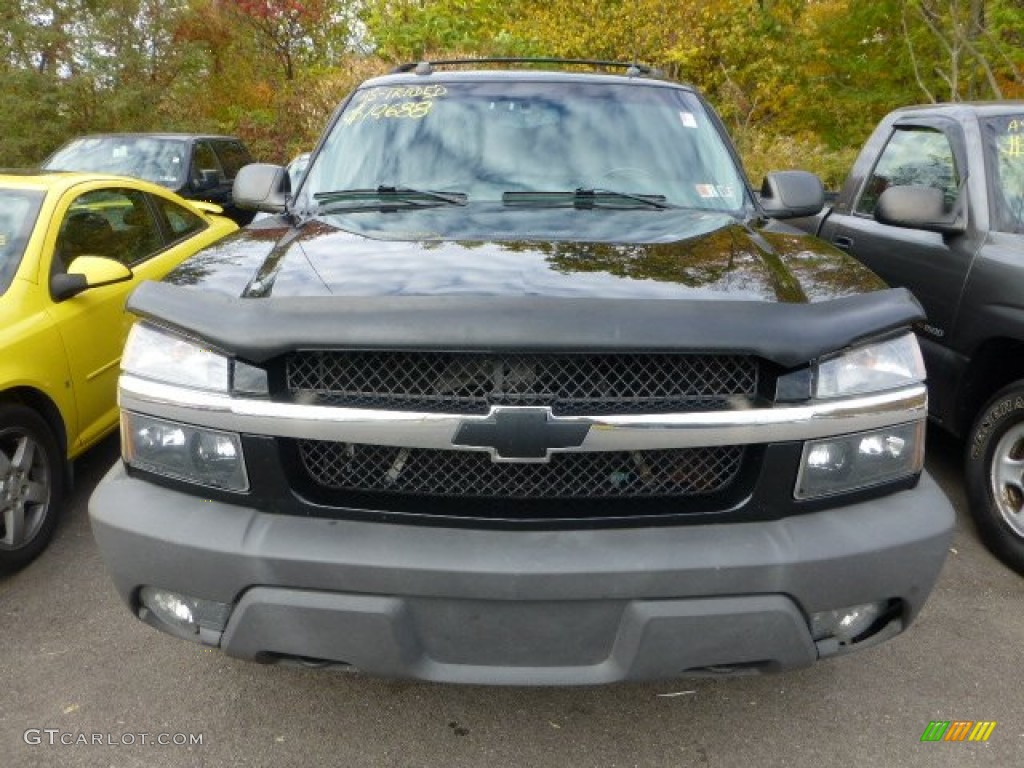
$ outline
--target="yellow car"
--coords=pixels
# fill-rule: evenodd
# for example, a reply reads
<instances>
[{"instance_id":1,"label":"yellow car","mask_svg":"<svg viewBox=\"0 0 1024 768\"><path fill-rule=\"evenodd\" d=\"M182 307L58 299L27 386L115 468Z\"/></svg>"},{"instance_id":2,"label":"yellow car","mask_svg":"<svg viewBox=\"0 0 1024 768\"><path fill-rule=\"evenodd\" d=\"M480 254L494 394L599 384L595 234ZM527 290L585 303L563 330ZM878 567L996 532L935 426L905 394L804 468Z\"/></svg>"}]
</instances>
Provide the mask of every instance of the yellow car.
<instances>
[{"instance_id":1,"label":"yellow car","mask_svg":"<svg viewBox=\"0 0 1024 768\"><path fill-rule=\"evenodd\" d=\"M69 483L71 461L114 429L118 422L116 389L121 351L133 318L123 311L126 296L139 281L159 279L185 258L237 229L237 224L219 215L218 206L187 201L156 185L139 180L89 173L18 174L0 173L0 571L21 567L38 554L52 536L63 496Z\"/></svg>"}]
</instances>

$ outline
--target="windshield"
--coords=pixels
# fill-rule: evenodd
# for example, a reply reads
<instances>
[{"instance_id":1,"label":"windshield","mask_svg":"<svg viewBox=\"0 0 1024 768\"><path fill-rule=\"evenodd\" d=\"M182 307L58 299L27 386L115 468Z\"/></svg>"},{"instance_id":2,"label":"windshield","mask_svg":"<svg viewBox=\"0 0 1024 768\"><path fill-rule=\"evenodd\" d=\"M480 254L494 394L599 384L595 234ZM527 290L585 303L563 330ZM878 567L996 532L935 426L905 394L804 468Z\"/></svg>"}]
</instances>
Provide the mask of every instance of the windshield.
<instances>
[{"instance_id":1,"label":"windshield","mask_svg":"<svg viewBox=\"0 0 1024 768\"><path fill-rule=\"evenodd\" d=\"M186 168L186 142L180 139L139 136L101 136L78 138L68 143L46 161L42 168L50 170L60 170L110 173L135 177L156 183L171 189L178 189L184 184Z\"/></svg>"},{"instance_id":2,"label":"windshield","mask_svg":"<svg viewBox=\"0 0 1024 768\"><path fill-rule=\"evenodd\" d=\"M308 166L311 155L311 152L305 152L298 155L291 160L287 167L291 190L296 190Z\"/></svg>"},{"instance_id":3,"label":"windshield","mask_svg":"<svg viewBox=\"0 0 1024 768\"><path fill-rule=\"evenodd\" d=\"M990 170L993 228L1003 232L1024 233L1024 114L1001 116L984 120L985 148Z\"/></svg>"},{"instance_id":4,"label":"windshield","mask_svg":"<svg viewBox=\"0 0 1024 768\"><path fill-rule=\"evenodd\" d=\"M516 204L558 204L558 200L520 195L532 192L586 192L600 203L643 206L645 201L593 193L597 191L650 197L669 206L738 212L746 201L741 173L701 101L683 89L637 84L496 81L372 87L359 90L348 103L311 168L297 204L309 209L345 190L415 190L463 194L468 202L516 200Z\"/></svg>"},{"instance_id":5,"label":"windshield","mask_svg":"<svg viewBox=\"0 0 1024 768\"><path fill-rule=\"evenodd\" d=\"M0 296L7 290L17 270L34 226L43 197L43 193L38 191L6 189L0 188Z\"/></svg>"}]
</instances>

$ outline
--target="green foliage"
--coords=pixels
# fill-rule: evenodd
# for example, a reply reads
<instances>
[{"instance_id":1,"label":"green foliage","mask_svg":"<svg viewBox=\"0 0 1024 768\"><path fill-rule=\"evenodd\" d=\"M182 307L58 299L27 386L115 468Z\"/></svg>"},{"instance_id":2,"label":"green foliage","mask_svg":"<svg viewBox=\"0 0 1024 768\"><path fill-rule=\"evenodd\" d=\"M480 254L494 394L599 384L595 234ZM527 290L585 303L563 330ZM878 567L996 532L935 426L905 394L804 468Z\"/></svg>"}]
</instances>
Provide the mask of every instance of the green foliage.
<instances>
[{"instance_id":1,"label":"green foliage","mask_svg":"<svg viewBox=\"0 0 1024 768\"><path fill-rule=\"evenodd\" d=\"M370 0L365 3L361 17L375 45L376 53L384 59L402 62L420 60L427 52L459 51L481 55L512 55L515 51L505 26L514 15L520 0L432 0Z\"/></svg>"},{"instance_id":2,"label":"green foliage","mask_svg":"<svg viewBox=\"0 0 1024 768\"><path fill-rule=\"evenodd\" d=\"M57 84L48 76L29 69L15 69L0 72L0 91L3 95L4 108L0 110L0 167L17 167L39 164L64 137L62 126L52 118L63 108L63 95Z\"/></svg>"},{"instance_id":3,"label":"green foliage","mask_svg":"<svg viewBox=\"0 0 1024 768\"><path fill-rule=\"evenodd\" d=\"M766 174L771 171L798 169L811 170L821 177L827 189L838 190L844 180L858 153L860 146L852 146L838 150L832 149L810 134L798 136L780 135L774 136L758 131L742 131L734 136L750 181L757 189Z\"/></svg>"}]
</instances>

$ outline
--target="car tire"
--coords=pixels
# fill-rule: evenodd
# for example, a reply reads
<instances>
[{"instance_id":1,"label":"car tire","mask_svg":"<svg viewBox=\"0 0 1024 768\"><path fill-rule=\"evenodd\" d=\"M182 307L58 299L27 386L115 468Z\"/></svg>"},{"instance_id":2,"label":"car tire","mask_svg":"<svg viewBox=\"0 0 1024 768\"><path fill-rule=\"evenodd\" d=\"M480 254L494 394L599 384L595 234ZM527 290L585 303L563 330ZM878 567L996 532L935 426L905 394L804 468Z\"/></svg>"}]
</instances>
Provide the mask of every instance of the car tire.
<instances>
[{"instance_id":1,"label":"car tire","mask_svg":"<svg viewBox=\"0 0 1024 768\"><path fill-rule=\"evenodd\" d=\"M50 427L34 410L20 404L0 403L0 572L9 572L21 568L41 553L54 534L64 491L65 461Z\"/></svg>"},{"instance_id":2,"label":"car tire","mask_svg":"<svg viewBox=\"0 0 1024 768\"><path fill-rule=\"evenodd\" d=\"M1024 379L1003 388L989 400L976 419L969 434L966 448L965 477L970 511L983 541L998 558L1018 572L1024 574Z\"/></svg>"}]
</instances>

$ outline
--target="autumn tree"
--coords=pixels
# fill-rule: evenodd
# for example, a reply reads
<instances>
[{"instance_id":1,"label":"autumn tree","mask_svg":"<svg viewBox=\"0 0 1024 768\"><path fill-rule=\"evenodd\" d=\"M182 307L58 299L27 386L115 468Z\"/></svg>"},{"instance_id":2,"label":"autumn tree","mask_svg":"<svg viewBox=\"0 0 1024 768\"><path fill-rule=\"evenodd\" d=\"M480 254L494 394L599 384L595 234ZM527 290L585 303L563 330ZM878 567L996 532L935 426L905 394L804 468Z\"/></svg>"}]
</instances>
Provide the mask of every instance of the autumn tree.
<instances>
[{"instance_id":1,"label":"autumn tree","mask_svg":"<svg viewBox=\"0 0 1024 768\"><path fill-rule=\"evenodd\" d=\"M1004 87L1019 93L1024 82L1019 65L1013 54L1014 48L1019 49L1019 37L1024 17L1024 11L1017 2L974 0L904 0L900 11L904 42L911 60L916 84L927 101L953 101L1004 98Z\"/></svg>"},{"instance_id":2,"label":"autumn tree","mask_svg":"<svg viewBox=\"0 0 1024 768\"><path fill-rule=\"evenodd\" d=\"M350 12L331 0L224 0L231 5L243 23L247 24L265 41L276 58L286 81L294 81L298 65L310 66L317 62L339 58L344 50L349 34Z\"/></svg>"}]
</instances>

